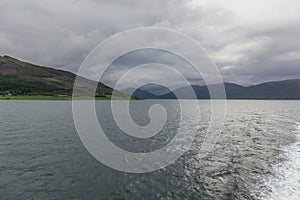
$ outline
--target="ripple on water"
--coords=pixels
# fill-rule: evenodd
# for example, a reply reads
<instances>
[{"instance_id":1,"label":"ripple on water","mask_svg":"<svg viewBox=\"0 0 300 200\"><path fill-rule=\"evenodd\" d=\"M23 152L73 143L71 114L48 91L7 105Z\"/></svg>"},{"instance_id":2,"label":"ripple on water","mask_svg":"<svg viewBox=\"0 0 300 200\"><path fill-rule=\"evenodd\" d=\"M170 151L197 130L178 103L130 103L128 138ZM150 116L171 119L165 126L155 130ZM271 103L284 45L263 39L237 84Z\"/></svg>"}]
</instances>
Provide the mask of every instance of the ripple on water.
<instances>
[{"instance_id":1,"label":"ripple on water","mask_svg":"<svg viewBox=\"0 0 300 200\"><path fill-rule=\"evenodd\" d=\"M186 131L197 130L197 134L191 149L187 152L174 163L163 169L151 173L141 174L129 174L116 171L101 164L88 153L80 141L73 123L70 102L19 101L13 102L0 102L0 199L100 199L164 199L258 199L295 199L299 194L299 152L300 148L299 140L295 144L295 122L300 120L300 101L229 101L224 128L212 152L206 158L201 158L201 146L209 121L209 102L201 101L202 110L199 119L189 119L185 125ZM146 145L155 148L169 138L168 134L151 142L141 144L132 142L127 138L117 133L107 105L111 102L99 101L97 109L98 117L103 118L109 132L111 140L122 147L140 151L144 150ZM149 101L139 101L135 108L139 122L147 122L149 116L139 115L147 108ZM166 127L166 133L176 132L176 123L170 120L170 125ZM263 178L272 176L276 174L277 178L271 178L265 183ZM173 102L163 101L173 109ZM279 163L286 160L281 166ZM177 109L172 112L177 114ZM274 191L269 191L267 186ZM261 193L266 194L263 198Z\"/></svg>"}]
</instances>

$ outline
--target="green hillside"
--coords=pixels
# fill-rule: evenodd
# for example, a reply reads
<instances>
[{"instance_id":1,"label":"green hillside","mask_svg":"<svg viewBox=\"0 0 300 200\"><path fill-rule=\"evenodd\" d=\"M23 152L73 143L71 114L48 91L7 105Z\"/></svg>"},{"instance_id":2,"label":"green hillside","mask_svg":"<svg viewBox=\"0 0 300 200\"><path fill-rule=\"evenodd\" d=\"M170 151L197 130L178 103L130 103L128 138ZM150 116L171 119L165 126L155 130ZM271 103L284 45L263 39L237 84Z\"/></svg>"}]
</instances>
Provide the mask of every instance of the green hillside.
<instances>
[{"instance_id":1,"label":"green hillside","mask_svg":"<svg viewBox=\"0 0 300 200\"><path fill-rule=\"evenodd\" d=\"M0 99L67 99L71 99L74 81L75 81L76 75L70 72L47 67L40 66L18 60L14 58L7 56L0 56ZM112 89L108 87L103 84L99 83L97 88L96 95L96 99L110 99ZM83 84L82 88L88 87L91 83L91 81L83 79L82 84ZM125 94L119 93L120 98L127 96Z\"/></svg>"}]
</instances>

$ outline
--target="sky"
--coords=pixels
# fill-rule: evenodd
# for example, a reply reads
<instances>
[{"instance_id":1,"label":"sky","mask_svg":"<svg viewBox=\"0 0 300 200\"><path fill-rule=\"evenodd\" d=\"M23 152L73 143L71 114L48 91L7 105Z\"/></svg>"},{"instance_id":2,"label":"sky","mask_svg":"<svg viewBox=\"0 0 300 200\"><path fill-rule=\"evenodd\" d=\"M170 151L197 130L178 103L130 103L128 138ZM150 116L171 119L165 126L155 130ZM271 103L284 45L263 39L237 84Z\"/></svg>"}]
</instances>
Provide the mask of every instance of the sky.
<instances>
[{"instance_id":1,"label":"sky","mask_svg":"<svg viewBox=\"0 0 300 200\"><path fill-rule=\"evenodd\" d=\"M75 0L53 0L49 1L31 0L0 0L0 54L12 56L32 63L59 68L76 72L84 59L97 44L115 34L132 28L151 27L162 27L174 29L188 35L197 41L204 47L219 69L225 81L246 85L254 84L274 80L280 80L300 77L300 0L177 0L87 0L83 1ZM143 53L137 53L135 57L131 55L126 59L117 62L119 66L135 63ZM157 53L150 52L147 58L157 58ZM192 73L186 75L193 79ZM169 56L160 56L167 60ZM114 68L117 72L121 67ZM111 74L117 73L111 69ZM156 77L158 73L153 73Z\"/></svg>"}]
</instances>

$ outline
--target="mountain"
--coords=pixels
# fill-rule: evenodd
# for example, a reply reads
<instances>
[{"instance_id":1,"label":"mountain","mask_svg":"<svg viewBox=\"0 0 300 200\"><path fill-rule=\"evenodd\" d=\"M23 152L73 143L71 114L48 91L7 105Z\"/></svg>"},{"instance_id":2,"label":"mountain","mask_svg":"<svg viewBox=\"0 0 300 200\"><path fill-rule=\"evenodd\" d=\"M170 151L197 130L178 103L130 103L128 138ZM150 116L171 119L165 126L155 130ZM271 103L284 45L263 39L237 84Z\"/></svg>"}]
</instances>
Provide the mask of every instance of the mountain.
<instances>
[{"instance_id":1,"label":"mountain","mask_svg":"<svg viewBox=\"0 0 300 200\"><path fill-rule=\"evenodd\" d=\"M264 98L268 98L287 99L300 99L300 79L290 79L292 80L287 80L272 82L268 82L252 86L247 87L247 96L250 98L254 98L257 96Z\"/></svg>"},{"instance_id":2,"label":"mountain","mask_svg":"<svg viewBox=\"0 0 300 200\"><path fill-rule=\"evenodd\" d=\"M32 95L55 96L71 96L76 75L70 72L47 67L40 66L25 62L19 60L8 56L0 56L0 97L4 95L24 95L28 96ZM292 80L274 81L246 87L231 83L225 83L226 94L228 99L300 99L300 79L294 79ZM177 97L173 94L178 93L181 99L188 99L192 98L187 91L188 91L186 87L179 88L172 92L167 88L156 84L148 84L141 87L136 90L131 88L126 89L121 92L129 94L133 92L133 96L145 99L174 99ZM192 87L195 92L198 99L209 99L210 97L207 86L203 86L193 85ZM105 97L109 98L112 92L112 89L99 82L95 96L100 98ZM92 82L89 80L82 78L82 87L83 89L90 86ZM125 95L119 92L120 97Z\"/></svg>"},{"instance_id":3,"label":"mountain","mask_svg":"<svg viewBox=\"0 0 300 200\"><path fill-rule=\"evenodd\" d=\"M169 88L163 86L155 83L149 83L144 85L139 88L141 90L146 91L152 94L157 95L161 95L171 92Z\"/></svg>"},{"instance_id":4,"label":"mountain","mask_svg":"<svg viewBox=\"0 0 300 200\"><path fill-rule=\"evenodd\" d=\"M246 87L232 83L224 83L227 99L300 99L300 79L291 79L293 80L288 80L268 82L256 85L248 86ZM153 90L150 92L141 88L140 88L134 92L134 95L140 98L149 99L176 99L174 93L178 94L180 99L189 99L194 98L186 91L188 91L187 87L182 87L177 89L173 92L169 92L161 95L153 94ZM209 92L207 86L192 85L192 87L195 92L197 99L209 99L210 97ZM211 87L215 87L218 85L211 85Z\"/></svg>"},{"instance_id":5,"label":"mountain","mask_svg":"<svg viewBox=\"0 0 300 200\"><path fill-rule=\"evenodd\" d=\"M129 95L132 94L132 96L138 97L144 99L159 99L160 97L160 95L157 95L150 92L146 91L142 89L136 89L136 90L133 88L129 88L122 90L122 92Z\"/></svg>"},{"instance_id":6,"label":"mountain","mask_svg":"<svg viewBox=\"0 0 300 200\"><path fill-rule=\"evenodd\" d=\"M150 83L152 84L146 84L137 89L131 88L127 88L121 91L126 94L131 94L136 97L139 97L143 99L158 99L162 98L163 95L169 93L169 97L170 96L168 99L174 99L176 98L175 95L171 96L172 95L172 92L167 88L163 86L156 84Z\"/></svg>"},{"instance_id":7,"label":"mountain","mask_svg":"<svg viewBox=\"0 0 300 200\"><path fill-rule=\"evenodd\" d=\"M48 67L44 67L21 61L17 59L7 56L0 56L0 95L8 94L11 95L32 95L67 96L71 96L74 82L76 77L76 75L70 72L56 69ZM97 89L96 96L103 96L112 94L112 89L101 83L98 83L98 87ZM83 86L87 86L91 84L89 80L82 78L82 82Z\"/></svg>"}]
</instances>

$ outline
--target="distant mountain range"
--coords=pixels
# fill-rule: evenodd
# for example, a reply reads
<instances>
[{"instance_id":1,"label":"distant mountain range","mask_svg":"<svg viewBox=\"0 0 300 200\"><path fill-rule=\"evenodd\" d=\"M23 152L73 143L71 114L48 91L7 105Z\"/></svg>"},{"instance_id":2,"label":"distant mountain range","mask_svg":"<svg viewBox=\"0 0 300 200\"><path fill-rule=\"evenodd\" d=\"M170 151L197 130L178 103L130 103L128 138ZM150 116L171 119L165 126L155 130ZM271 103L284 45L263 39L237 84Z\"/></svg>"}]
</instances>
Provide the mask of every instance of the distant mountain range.
<instances>
[{"instance_id":1,"label":"distant mountain range","mask_svg":"<svg viewBox=\"0 0 300 200\"><path fill-rule=\"evenodd\" d=\"M291 79L293 80L288 80L268 82L256 85L248 86L247 87L231 83L224 83L227 99L300 99L300 79ZM192 97L187 91L187 87L182 87L177 89L173 92L168 90L167 92L165 87L161 87L158 85L146 85L134 91L133 96L145 99L176 99L174 93L179 94L181 99L191 99ZM209 91L207 86L191 85L198 99L210 99ZM129 94L128 91L134 90L130 88L122 91ZM161 95L161 91L166 91L165 93ZM217 85L212 85L213 88Z\"/></svg>"},{"instance_id":2,"label":"distant mountain range","mask_svg":"<svg viewBox=\"0 0 300 200\"><path fill-rule=\"evenodd\" d=\"M71 96L76 75L70 72L47 67L40 66L25 62L19 60L8 56L0 56L0 95L5 95L9 94L14 95L48 95L50 96L65 95ZM225 88L228 99L300 99L300 79L294 79L292 80L274 81L246 87L231 83L225 83ZM154 84L146 84L136 90L132 88L128 88L122 91L123 93L130 94L133 92L133 96L144 99L175 99L176 97L172 91L165 87ZM198 99L209 99L210 97L207 86L192 85L193 88ZM113 89L101 83L98 83L98 87L96 92L96 96L101 97L110 96ZM180 94L181 99L190 99L191 97L187 92L187 88L184 87L176 89L175 93ZM83 78L83 88L88 87L91 83L91 81Z\"/></svg>"}]
</instances>

